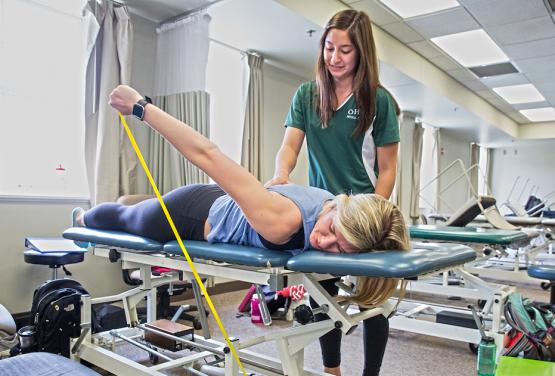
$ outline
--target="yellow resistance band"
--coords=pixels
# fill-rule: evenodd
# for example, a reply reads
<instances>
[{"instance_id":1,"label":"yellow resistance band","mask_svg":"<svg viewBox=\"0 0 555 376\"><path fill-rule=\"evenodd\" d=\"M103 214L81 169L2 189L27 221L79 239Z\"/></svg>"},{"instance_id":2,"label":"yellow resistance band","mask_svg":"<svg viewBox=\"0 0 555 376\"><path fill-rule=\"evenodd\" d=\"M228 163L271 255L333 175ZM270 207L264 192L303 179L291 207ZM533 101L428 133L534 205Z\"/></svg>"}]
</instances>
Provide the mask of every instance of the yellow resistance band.
<instances>
[{"instance_id":1,"label":"yellow resistance band","mask_svg":"<svg viewBox=\"0 0 555 376\"><path fill-rule=\"evenodd\" d=\"M186 249L179 234L155 183L148 167L136 142L134 137L123 116L120 112L119 114L120 118L132 145L137 155L160 204L179 245L188 263L201 290L205 297L207 303L224 337L226 342L230 349L242 372L246 376L246 372L233 345L229 339L228 335L207 291Z\"/></svg>"}]
</instances>

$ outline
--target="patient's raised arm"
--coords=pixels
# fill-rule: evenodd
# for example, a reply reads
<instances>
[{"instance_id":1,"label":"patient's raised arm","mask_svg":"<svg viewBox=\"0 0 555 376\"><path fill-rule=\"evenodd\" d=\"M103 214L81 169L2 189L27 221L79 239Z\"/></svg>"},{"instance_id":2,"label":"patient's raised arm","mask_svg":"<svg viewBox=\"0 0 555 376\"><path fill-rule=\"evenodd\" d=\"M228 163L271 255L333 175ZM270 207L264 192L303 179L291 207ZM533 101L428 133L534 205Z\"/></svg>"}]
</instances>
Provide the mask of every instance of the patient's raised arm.
<instances>
[{"instance_id":1,"label":"patient's raised arm","mask_svg":"<svg viewBox=\"0 0 555 376\"><path fill-rule=\"evenodd\" d=\"M255 230L262 235L274 238L271 233L285 231L284 228L293 228L301 223L300 214L294 212L299 210L289 199L268 192L260 182L249 172L226 155L211 141L186 124L166 113L154 105L148 104L145 108L144 121L167 140L187 159L202 170L236 201ZM143 97L136 90L128 86L120 85L110 94L110 105L124 115L130 115L134 104Z\"/></svg>"}]
</instances>

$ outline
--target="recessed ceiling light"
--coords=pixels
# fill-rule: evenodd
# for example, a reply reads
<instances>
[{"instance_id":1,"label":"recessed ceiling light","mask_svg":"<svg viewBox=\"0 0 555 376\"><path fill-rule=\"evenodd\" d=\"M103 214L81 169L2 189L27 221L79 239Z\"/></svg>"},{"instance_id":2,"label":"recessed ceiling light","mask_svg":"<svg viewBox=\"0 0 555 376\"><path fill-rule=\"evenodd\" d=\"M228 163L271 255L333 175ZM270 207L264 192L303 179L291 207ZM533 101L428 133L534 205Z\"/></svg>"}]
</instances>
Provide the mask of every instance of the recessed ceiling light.
<instances>
[{"instance_id":1,"label":"recessed ceiling light","mask_svg":"<svg viewBox=\"0 0 555 376\"><path fill-rule=\"evenodd\" d=\"M488 35L485 31L481 29L474 30L432 38L431 41L462 65L466 67L472 67L502 63L510 60Z\"/></svg>"},{"instance_id":2,"label":"recessed ceiling light","mask_svg":"<svg viewBox=\"0 0 555 376\"><path fill-rule=\"evenodd\" d=\"M407 18L435 12L459 6L460 4L455 0L420 0L416 1L410 0L381 0L382 3L403 18Z\"/></svg>"},{"instance_id":3,"label":"recessed ceiling light","mask_svg":"<svg viewBox=\"0 0 555 376\"><path fill-rule=\"evenodd\" d=\"M499 95L506 101L511 104L538 102L544 101L545 99L537 89L531 84L525 84L521 85L516 85L493 88L494 91Z\"/></svg>"},{"instance_id":4,"label":"recessed ceiling light","mask_svg":"<svg viewBox=\"0 0 555 376\"><path fill-rule=\"evenodd\" d=\"M555 108L551 107L544 107L546 108L528 109L524 110L520 110L520 114L521 113L532 122L553 121L555 120Z\"/></svg>"}]
</instances>

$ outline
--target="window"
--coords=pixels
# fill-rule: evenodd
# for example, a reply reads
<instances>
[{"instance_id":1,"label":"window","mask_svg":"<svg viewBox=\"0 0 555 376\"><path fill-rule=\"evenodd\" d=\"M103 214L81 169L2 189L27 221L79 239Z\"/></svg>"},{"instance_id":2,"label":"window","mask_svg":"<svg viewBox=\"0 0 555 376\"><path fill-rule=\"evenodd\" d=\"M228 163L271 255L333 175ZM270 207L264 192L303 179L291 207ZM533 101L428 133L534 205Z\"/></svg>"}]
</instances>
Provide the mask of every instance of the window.
<instances>
[{"instance_id":1,"label":"window","mask_svg":"<svg viewBox=\"0 0 555 376\"><path fill-rule=\"evenodd\" d=\"M67 0L0 0L0 115L0 195L88 197L84 157L84 136L83 99L84 67L83 28L80 11L85 1Z\"/></svg>"},{"instance_id":2,"label":"window","mask_svg":"<svg viewBox=\"0 0 555 376\"><path fill-rule=\"evenodd\" d=\"M244 81L246 64L240 52L211 40L208 59L206 89L210 96L210 139L226 154L236 162L240 164L241 156L245 100L245 85Z\"/></svg>"}]
</instances>

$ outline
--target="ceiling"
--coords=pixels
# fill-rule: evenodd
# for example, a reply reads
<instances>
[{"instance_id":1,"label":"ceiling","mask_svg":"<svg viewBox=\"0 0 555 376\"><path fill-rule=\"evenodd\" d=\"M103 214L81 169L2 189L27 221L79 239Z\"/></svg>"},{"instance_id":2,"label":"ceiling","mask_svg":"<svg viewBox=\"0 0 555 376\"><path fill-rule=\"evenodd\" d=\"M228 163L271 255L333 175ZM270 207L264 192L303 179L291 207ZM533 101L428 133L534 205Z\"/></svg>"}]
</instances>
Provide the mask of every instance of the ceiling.
<instances>
[{"instance_id":1,"label":"ceiling","mask_svg":"<svg viewBox=\"0 0 555 376\"><path fill-rule=\"evenodd\" d=\"M517 111L526 108L555 107L555 16L544 0L457 0L461 6L426 15L402 19L377 0L345 0L352 8L365 11L370 14L374 23L403 43L420 54L455 79L490 103L518 123L523 124L530 121ZM482 28L506 54L519 72L481 79L462 66L430 42L430 38ZM532 83L547 101L528 104L510 105L490 89L496 87Z\"/></svg>"},{"instance_id":2,"label":"ceiling","mask_svg":"<svg viewBox=\"0 0 555 376\"><path fill-rule=\"evenodd\" d=\"M377 26L416 52L500 111L518 124L530 123L518 110L525 108L531 108L555 106L555 20L543 0L458 0L461 6L447 10L403 20L377 0L347 0L342 2L353 8L367 12ZM305 78L312 77L318 41L322 31L320 26L288 8L273 0L125 0L132 11L156 22L160 22L205 4L211 5L208 10L213 20L211 26L211 38L241 50L255 50L262 54L268 62ZM459 138L493 147L524 142L506 133L418 81L402 73L393 67L382 62L380 76L382 82L394 95L404 110L413 112L421 117L424 123L443 128L448 128ZM483 28L509 57L519 73L480 79L467 69L461 66L428 40L432 37L470 30ZM509 105L490 88L522 83L533 83L547 101L526 105ZM307 30L315 30L311 37Z\"/></svg>"}]
</instances>

